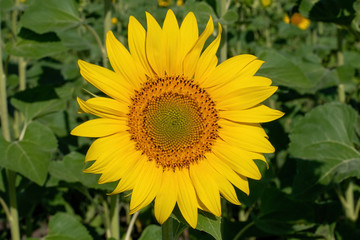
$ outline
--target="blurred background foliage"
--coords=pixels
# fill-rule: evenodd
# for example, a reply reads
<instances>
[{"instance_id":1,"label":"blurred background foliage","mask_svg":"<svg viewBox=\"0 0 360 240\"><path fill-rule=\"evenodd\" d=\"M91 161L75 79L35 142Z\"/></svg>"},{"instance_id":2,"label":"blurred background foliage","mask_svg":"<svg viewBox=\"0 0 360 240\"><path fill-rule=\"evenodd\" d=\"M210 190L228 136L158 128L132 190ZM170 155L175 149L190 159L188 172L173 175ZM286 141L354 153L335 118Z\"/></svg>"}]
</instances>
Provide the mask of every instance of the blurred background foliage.
<instances>
[{"instance_id":1,"label":"blurred background foliage","mask_svg":"<svg viewBox=\"0 0 360 240\"><path fill-rule=\"evenodd\" d=\"M20 232L23 239L117 239L161 239L161 230L154 217L151 205L132 218L128 215L129 205L128 193L111 198L105 194L112 190L114 184L97 185L98 176L82 173L84 156L92 140L70 136L69 131L92 116L77 113L76 95L86 99L99 92L80 77L77 59L108 66L104 46L104 34L111 29L126 47L128 17L133 15L145 26L145 11L149 12L161 23L168 9L172 8L180 22L189 11L195 12L200 29L203 30L210 15L225 28L219 53L220 60L240 54L250 53L266 61L257 74L271 78L280 90L265 103L286 113L282 119L264 125L277 152L267 156L270 163L270 170L259 161L263 176L261 181L250 181L250 196L237 192L243 204L239 207L223 202L223 214L220 220L201 213L197 231L181 224L181 216L175 211L173 217L179 221L178 226L180 239L360 239L359 211L360 207L360 122L359 118L360 104L360 0L235 0L231 1L162 0L0 0L1 42L1 115L2 119L0 141L0 239L11 239L9 220L16 199ZM114 230L112 223L119 223L120 228Z\"/></svg>"}]
</instances>

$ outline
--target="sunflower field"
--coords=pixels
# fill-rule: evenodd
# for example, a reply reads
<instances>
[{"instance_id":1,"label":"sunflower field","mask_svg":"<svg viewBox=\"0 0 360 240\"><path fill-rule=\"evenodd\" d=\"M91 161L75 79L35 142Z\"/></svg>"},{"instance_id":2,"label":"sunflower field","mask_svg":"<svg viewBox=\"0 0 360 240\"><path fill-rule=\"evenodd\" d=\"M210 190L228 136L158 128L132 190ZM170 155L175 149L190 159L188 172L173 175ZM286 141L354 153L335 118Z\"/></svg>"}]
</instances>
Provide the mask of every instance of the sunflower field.
<instances>
[{"instance_id":1,"label":"sunflower field","mask_svg":"<svg viewBox=\"0 0 360 240\"><path fill-rule=\"evenodd\" d=\"M22 0L0 0L0 239L90 240L95 239L128 240L179 239L184 240L297 239L360 240L360 0Z\"/></svg>"}]
</instances>

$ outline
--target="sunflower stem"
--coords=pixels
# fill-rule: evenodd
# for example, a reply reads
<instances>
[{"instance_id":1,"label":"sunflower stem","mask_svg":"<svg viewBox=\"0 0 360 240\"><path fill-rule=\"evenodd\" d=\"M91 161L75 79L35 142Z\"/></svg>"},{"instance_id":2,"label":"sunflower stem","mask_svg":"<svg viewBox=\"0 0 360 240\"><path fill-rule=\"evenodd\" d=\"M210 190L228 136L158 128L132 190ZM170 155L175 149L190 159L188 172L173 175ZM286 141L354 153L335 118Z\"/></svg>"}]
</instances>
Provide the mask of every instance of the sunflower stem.
<instances>
[{"instance_id":1,"label":"sunflower stem","mask_svg":"<svg viewBox=\"0 0 360 240\"><path fill-rule=\"evenodd\" d=\"M111 238L110 217L110 213L108 205L108 203L105 198L104 200L103 198L102 203L104 214L104 220L105 232L106 238Z\"/></svg>"},{"instance_id":2,"label":"sunflower stem","mask_svg":"<svg viewBox=\"0 0 360 240\"><path fill-rule=\"evenodd\" d=\"M111 237L118 240L119 238L120 240L120 234L119 223L120 225L119 218L119 199L118 194L114 195L111 195L110 198L110 225Z\"/></svg>"},{"instance_id":3,"label":"sunflower stem","mask_svg":"<svg viewBox=\"0 0 360 240\"><path fill-rule=\"evenodd\" d=\"M17 202L16 191L16 172L14 172L10 170L8 170L8 183L9 191L10 211L10 216L11 216L10 220L11 234L12 240L20 240L20 234L18 216Z\"/></svg>"},{"instance_id":4,"label":"sunflower stem","mask_svg":"<svg viewBox=\"0 0 360 240\"><path fill-rule=\"evenodd\" d=\"M105 48L102 43L100 38L96 31L91 26L86 23L84 23L84 25L94 37L97 43L102 55L102 62L104 66L107 62L107 56Z\"/></svg>"},{"instance_id":5,"label":"sunflower stem","mask_svg":"<svg viewBox=\"0 0 360 240\"><path fill-rule=\"evenodd\" d=\"M112 14L111 10L112 4L112 0L105 0L104 3L104 9L105 13L104 22L104 43L106 42L106 38L107 32L111 30L111 22ZM105 57L106 61L103 61L103 66L106 67L107 67L107 60Z\"/></svg>"},{"instance_id":6,"label":"sunflower stem","mask_svg":"<svg viewBox=\"0 0 360 240\"><path fill-rule=\"evenodd\" d=\"M138 212L134 213L131 219L126 233L125 240L130 240L131 236L131 233L135 224L135 222L139 214L139 210Z\"/></svg>"},{"instance_id":7,"label":"sunflower stem","mask_svg":"<svg viewBox=\"0 0 360 240\"><path fill-rule=\"evenodd\" d=\"M20 233L18 219L18 214L16 196L16 173L10 170L7 170L9 193L9 216L8 220L10 224L12 240L20 240ZM6 80L6 76L4 72L2 60L2 46L3 46L2 42L1 31L0 32L0 58L1 56L0 65L0 95L1 97L0 106L2 133L5 140L9 142L11 141L11 138L9 126L8 110L7 105ZM1 30L1 24L0 27Z\"/></svg>"},{"instance_id":8,"label":"sunflower stem","mask_svg":"<svg viewBox=\"0 0 360 240\"><path fill-rule=\"evenodd\" d=\"M342 193L340 189L339 188L335 188L337 194L345 212L346 217L352 221L357 221L359 209L360 207L359 203L360 199L355 205L354 196L353 182L350 181L348 185L344 195Z\"/></svg>"},{"instance_id":9,"label":"sunflower stem","mask_svg":"<svg viewBox=\"0 0 360 240\"><path fill-rule=\"evenodd\" d=\"M339 67L343 65L344 64L343 47L343 30L339 28L337 30L337 66ZM340 83L337 90L338 92L338 96L339 100L341 103L345 103L346 97L344 85L341 83Z\"/></svg>"},{"instance_id":10,"label":"sunflower stem","mask_svg":"<svg viewBox=\"0 0 360 240\"><path fill-rule=\"evenodd\" d=\"M228 49L227 42L227 26L225 25L223 26L222 27L222 44L220 47L220 62L224 62L227 58L227 47ZM219 9L219 16L222 17L224 16L227 11L228 5L229 5L227 0L219 0L218 3L220 8Z\"/></svg>"},{"instance_id":11,"label":"sunflower stem","mask_svg":"<svg viewBox=\"0 0 360 240\"><path fill-rule=\"evenodd\" d=\"M171 217L169 217L162 225L162 240L173 240L174 238L173 222L173 218Z\"/></svg>"}]
</instances>

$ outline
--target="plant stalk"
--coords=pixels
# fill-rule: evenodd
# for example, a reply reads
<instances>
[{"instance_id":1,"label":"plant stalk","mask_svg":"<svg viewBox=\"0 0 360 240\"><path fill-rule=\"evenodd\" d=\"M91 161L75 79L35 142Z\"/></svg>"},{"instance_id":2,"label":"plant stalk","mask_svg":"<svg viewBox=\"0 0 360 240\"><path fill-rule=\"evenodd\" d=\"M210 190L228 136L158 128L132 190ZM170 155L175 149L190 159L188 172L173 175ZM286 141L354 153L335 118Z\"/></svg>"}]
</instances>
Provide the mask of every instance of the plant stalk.
<instances>
[{"instance_id":1,"label":"plant stalk","mask_svg":"<svg viewBox=\"0 0 360 240\"><path fill-rule=\"evenodd\" d=\"M11 234L12 240L20 240L19 220L18 219L17 199L16 194L16 172L9 170L8 171L8 183L9 191L10 211L10 216L11 216L10 220Z\"/></svg>"},{"instance_id":2,"label":"plant stalk","mask_svg":"<svg viewBox=\"0 0 360 240\"><path fill-rule=\"evenodd\" d=\"M111 195L110 198L110 225L111 237L117 240L121 239L120 238L120 232L119 223L120 225L119 216L119 194L115 194L117 195Z\"/></svg>"},{"instance_id":3,"label":"plant stalk","mask_svg":"<svg viewBox=\"0 0 360 240\"><path fill-rule=\"evenodd\" d=\"M225 25L223 26L222 27L222 43L220 47L220 62L224 62L227 58L228 45L227 44L227 26ZM219 16L222 17L224 16L227 11L228 6L227 1L228 0L219 0Z\"/></svg>"},{"instance_id":4,"label":"plant stalk","mask_svg":"<svg viewBox=\"0 0 360 240\"><path fill-rule=\"evenodd\" d=\"M96 31L91 26L86 23L84 25L89 31L93 36L94 37L96 41L98 46L100 49L102 56L102 61L103 65L105 65L107 61L107 56L105 48L102 43L100 38Z\"/></svg>"},{"instance_id":5,"label":"plant stalk","mask_svg":"<svg viewBox=\"0 0 360 240\"><path fill-rule=\"evenodd\" d=\"M174 238L173 220L173 219L174 218L169 217L162 225L162 240L173 240Z\"/></svg>"},{"instance_id":6,"label":"plant stalk","mask_svg":"<svg viewBox=\"0 0 360 240\"><path fill-rule=\"evenodd\" d=\"M125 240L130 240L131 238L131 233L135 224L135 222L140 212L139 211L135 213L134 213L131 219L126 233ZM164 240L164 238L162 239Z\"/></svg>"},{"instance_id":7,"label":"plant stalk","mask_svg":"<svg viewBox=\"0 0 360 240\"><path fill-rule=\"evenodd\" d=\"M7 170L8 181L9 193L9 201L10 205L9 209L10 213L10 218L8 219L10 223L11 233L12 240L20 240L20 233L19 226L17 205L16 194L16 173L10 170ZM6 76L4 72L2 60L2 50L3 42L2 44L1 30L0 33L0 59L1 57L0 64L0 93L1 99L0 104L1 112L0 110L1 115L1 119L2 133L5 140L9 142L11 141L11 137L9 125L9 121L7 104L6 81ZM0 24L0 30L1 28L1 22ZM1 15L0 18L1 20Z\"/></svg>"}]
</instances>

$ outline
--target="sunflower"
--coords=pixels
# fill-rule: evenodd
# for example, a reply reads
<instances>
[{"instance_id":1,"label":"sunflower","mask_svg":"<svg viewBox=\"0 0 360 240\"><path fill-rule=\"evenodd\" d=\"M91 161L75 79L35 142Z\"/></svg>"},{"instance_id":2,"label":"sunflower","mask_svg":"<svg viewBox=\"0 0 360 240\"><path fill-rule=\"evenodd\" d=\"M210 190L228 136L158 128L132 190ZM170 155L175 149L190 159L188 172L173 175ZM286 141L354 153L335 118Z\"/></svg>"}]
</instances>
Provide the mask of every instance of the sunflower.
<instances>
[{"instance_id":1,"label":"sunflower","mask_svg":"<svg viewBox=\"0 0 360 240\"><path fill-rule=\"evenodd\" d=\"M128 35L129 51L116 39L112 32L107 32L106 45L108 55L113 71L102 67L79 60L80 73L86 80L108 96L91 98L86 101L79 99L80 111L100 117L81 124L72 130L71 134L78 136L97 138L90 147L85 158L85 162L96 161L83 172L100 174L99 183L119 181L111 195L131 190L130 215L150 204L155 199L154 209L156 218L161 225L170 216L176 204L191 227L196 228L199 209L209 212L217 216L221 215L220 194L233 204L240 204L235 191L234 186L249 195L248 178L260 180L261 174L253 159L258 159L266 162L263 153L273 153L274 149L260 123L268 122L281 117L283 113L260 104L277 90L268 78L254 75L263 62L252 55L239 55L231 58L218 65L217 50L219 46L222 28L218 24L218 34L203 52L202 50L207 39L214 31L213 19L210 17L205 29L199 37L196 18L192 12L188 13L180 27L173 12L168 10L162 29L152 15L146 12L147 30L133 17L129 18Z\"/></svg>"}]
</instances>

